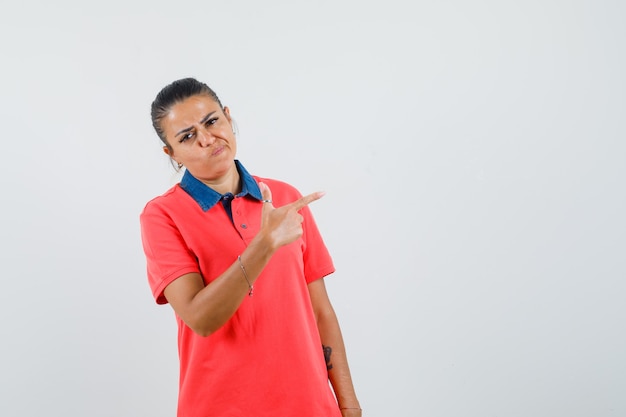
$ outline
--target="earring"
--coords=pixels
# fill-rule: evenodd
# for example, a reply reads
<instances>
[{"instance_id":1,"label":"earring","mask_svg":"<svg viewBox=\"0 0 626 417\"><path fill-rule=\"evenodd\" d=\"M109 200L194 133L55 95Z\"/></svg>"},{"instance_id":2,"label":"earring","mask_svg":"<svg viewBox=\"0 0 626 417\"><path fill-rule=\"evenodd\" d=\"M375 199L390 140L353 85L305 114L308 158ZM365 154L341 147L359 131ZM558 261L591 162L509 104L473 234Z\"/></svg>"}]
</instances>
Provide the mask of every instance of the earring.
<instances>
[{"instance_id":1,"label":"earring","mask_svg":"<svg viewBox=\"0 0 626 417\"><path fill-rule=\"evenodd\" d=\"M178 169L181 169L183 166L183 164L179 162L177 163Z\"/></svg>"}]
</instances>

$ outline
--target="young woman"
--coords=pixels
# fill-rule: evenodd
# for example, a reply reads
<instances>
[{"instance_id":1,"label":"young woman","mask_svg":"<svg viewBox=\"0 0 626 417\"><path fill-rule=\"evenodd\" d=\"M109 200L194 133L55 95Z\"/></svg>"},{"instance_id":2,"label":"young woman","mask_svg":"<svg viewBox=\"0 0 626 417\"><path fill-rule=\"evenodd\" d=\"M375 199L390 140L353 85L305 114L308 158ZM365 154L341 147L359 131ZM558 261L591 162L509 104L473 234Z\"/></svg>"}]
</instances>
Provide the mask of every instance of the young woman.
<instances>
[{"instance_id":1,"label":"young woman","mask_svg":"<svg viewBox=\"0 0 626 417\"><path fill-rule=\"evenodd\" d=\"M352 382L339 325L325 288L324 277L334 272L334 266L307 205L324 195L319 192L302 197L296 189L286 183L250 175L236 157L237 143L229 110L206 84L188 78L173 82L159 93L152 105L152 122L165 151L179 168L186 168L182 180L164 194L148 202L140 217L143 244L147 260L148 280L157 303L172 305L177 318L180 364L179 417L360 417L361 411Z\"/></svg>"}]
</instances>

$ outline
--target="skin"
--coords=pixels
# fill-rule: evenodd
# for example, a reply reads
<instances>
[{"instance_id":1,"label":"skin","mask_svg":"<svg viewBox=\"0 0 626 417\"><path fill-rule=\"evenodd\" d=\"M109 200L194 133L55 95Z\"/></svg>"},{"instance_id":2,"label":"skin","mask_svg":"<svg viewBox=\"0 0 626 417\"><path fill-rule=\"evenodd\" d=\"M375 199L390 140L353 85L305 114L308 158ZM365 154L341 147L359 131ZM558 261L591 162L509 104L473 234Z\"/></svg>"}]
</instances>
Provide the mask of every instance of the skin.
<instances>
[{"instance_id":1,"label":"skin","mask_svg":"<svg viewBox=\"0 0 626 417\"><path fill-rule=\"evenodd\" d=\"M162 149L177 163L182 163L193 176L221 194L229 193L238 194L241 190L239 174L234 163L237 145L229 109L223 109L209 96L197 95L175 104L160 123L169 144ZM237 261L206 287L200 274L194 273L184 275L172 282L164 291L165 296L176 313L193 331L203 336L208 336L225 324L233 315L248 294L249 288L247 282L242 278L240 266ZM343 417L361 417L361 411L352 383L339 323L328 296L323 278L310 283L308 288L322 343L326 352L329 378L335 392ZM259 232L241 255L250 283L254 283L275 252L281 247L301 237L303 217L297 211L323 196L324 192L315 192L282 207L275 207L270 203L263 203L261 227ZM271 190L265 183L259 183L263 199L272 200Z\"/></svg>"},{"instance_id":2,"label":"skin","mask_svg":"<svg viewBox=\"0 0 626 417\"><path fill-rule=\"evenodd\" d=\"M239 192L239 175L234 162L237 149L236 140L228 107L221 109L219 105L208 96L193 96L173 106L160 123L169 144L162 149L179 164L183 164L192 175L210 187L223 194L227 192Z\"/></svg>"}]
</instances>

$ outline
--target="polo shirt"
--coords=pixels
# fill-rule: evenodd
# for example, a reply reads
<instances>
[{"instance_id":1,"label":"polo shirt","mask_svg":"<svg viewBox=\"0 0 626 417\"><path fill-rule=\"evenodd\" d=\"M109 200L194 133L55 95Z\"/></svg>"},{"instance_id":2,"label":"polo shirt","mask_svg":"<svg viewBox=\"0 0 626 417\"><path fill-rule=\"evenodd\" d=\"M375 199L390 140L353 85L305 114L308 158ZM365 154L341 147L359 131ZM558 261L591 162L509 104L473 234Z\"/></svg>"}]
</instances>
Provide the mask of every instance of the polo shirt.
<instances>
[{"instance_id":1,"label":"polo shirt","mask_svg":"<svg viewBox=\"0 0 626 417\"><path fill-rule=\"evenodd\" d=\"M330 387L320 339L308 291L308 284L333 272L334 267L309 208L305 207L299 212L303 217L303 236L296 241L277 250L255 283L254 296L245 298L233 316L219 330L206 337L198 336L177 315L180 368L178 417L341 417ZM262 203L258 182L262 181L270 187L276 208L301 198L301 194L293 187L283 182L250 175L239 161L235 161L242 181L242 193L224 197L186 172L180 182L162 195L148 202L140 216L143 246L146 255L148 280L157 304L167 303L163 293L167 285L181 276L193 272L201 273L206 286L234 263L260 229Z\"/></svg>"}]
</instances>

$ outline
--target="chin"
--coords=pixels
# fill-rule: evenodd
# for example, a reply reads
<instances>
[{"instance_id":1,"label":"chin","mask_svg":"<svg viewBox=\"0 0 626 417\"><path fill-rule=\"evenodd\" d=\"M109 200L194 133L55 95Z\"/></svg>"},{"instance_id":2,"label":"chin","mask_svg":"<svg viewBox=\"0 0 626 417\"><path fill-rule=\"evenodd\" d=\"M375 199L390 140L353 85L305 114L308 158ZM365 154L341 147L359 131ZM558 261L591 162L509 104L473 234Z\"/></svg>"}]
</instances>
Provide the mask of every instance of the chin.
<instances>
[{"instance_id":1,"label":"chin","mask_svg":"<svg viewBox=\"0 0 626 417\"><path fill-rule=\"evenodd\" d=\"M198 172L204 177L217 179L226 175L230 172L231 169L235 169L234 158L229 160L225 160L218 163L211 164L208 166L199 167Z\"/></svg>"}]
</instances>

